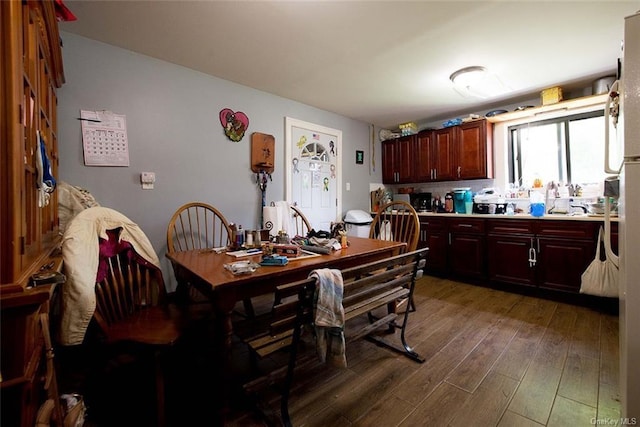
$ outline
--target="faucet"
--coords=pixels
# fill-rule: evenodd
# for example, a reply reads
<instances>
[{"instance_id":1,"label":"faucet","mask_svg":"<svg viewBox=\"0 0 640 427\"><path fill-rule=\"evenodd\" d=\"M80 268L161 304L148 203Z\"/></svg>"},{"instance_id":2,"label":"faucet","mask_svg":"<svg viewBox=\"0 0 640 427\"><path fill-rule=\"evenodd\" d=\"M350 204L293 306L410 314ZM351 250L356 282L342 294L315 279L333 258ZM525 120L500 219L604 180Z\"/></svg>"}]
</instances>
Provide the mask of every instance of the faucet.
<instances>
[{"instance_id":1,"label":"faucet","mask_svg":"<svg viewBox=\"0 0 640 427\"><path fill-rule=\"evenodd\" d=\"M546 208L548 214L552 214L551 213L552 208L549 207L549 195L550 191L553 191L553 197L558 199L559 195L558 186L554 181L550 181L547 185L546 187L545 194L545 210Z\"/></svg>"},{"instance_id":2,"label":"faucet","mask_svg":"<svg viewBox=\"0 0 640 427\"><path fill-rule=\"evenodd\" d=\"M570 204L570 208L578 208L582 210L582 213L587 214L588 212L588 208L581 204L577 205Z\"/></svg>"}]
</instances>

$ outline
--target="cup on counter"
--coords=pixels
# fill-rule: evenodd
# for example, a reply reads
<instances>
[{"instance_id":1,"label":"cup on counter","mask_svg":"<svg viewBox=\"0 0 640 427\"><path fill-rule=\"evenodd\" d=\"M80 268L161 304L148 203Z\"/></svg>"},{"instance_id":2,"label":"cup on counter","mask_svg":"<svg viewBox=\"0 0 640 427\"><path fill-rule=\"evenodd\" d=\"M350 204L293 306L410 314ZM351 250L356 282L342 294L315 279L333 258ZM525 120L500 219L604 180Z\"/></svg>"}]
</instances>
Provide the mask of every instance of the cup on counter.
<instances>
[{"instance_id":1,"label":"cup on counter","mask_svg":"<svg viewBox=\"0 0 640 427\"><path fill-rule=\"evenodd\" d=\"M252 230L245 230L245 239L244 237L245 246L250 248L254 246L254 231Z\"/></svg>"},{"instance_id":2,"label":"cup on counter","mask_svg":"<svg viewBox=\"0 0 640 427\"><path fill-rule=\"evenodd\" d=\"M473 208L473 202L466 201L465 204L465 208L466 214L472 214Z\"/></svg>"}]
</instances>

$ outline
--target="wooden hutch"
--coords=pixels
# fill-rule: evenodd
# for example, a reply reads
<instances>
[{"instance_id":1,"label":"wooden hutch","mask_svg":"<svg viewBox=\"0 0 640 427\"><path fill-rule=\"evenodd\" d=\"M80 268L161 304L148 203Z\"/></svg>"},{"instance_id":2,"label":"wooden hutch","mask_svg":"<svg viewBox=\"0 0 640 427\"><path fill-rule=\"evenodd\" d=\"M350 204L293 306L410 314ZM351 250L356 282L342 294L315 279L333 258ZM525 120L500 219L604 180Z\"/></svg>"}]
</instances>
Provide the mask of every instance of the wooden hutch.
<instances>
[{"instance_id":1,"label":"wooden hutch","mask_svg":"<svg viewBox=\"0 0 640 427\"><path fill-rule=\"evenodd\" d=\"M58 148L56 114L57 102L56 91L64 82L61 46L54 0L0 0L0 26L2 33L0 48L0 68L2 84L0 91L1 118L0 151L0 288L1 362L0 366L1 424L9 426L34 426L39 408L43 407L53 414L51 420L57 425L62 425L52 350L50 342L48 317L55 285L29 286L30 277L35 272L60 269L61 258L58 253L61 239L58 228L58 202L56 192L51 193L48 204L39 203L37 148L37 133L42 136L54 178L58 176Z\"/></svg>"}]
</instances>

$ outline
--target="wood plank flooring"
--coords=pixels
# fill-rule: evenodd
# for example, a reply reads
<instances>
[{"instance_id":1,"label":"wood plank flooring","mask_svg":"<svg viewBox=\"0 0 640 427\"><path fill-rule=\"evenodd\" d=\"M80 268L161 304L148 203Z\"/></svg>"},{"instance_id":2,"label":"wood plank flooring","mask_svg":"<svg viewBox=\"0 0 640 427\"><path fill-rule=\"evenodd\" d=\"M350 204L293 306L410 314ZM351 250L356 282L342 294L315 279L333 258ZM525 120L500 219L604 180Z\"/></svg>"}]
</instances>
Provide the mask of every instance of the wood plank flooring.
<instances>
[{"instance_id":1,"label":"wood plank flooring","mask_svg":"<svg viewBox=\"0 0 640 427\"><path fill-rule=\"evenodd\" d=\"M592 426L599 420L615 420L619 418L618 374L618 316L614 313L431 277L425 277L417 283L415 299L417 310L410 314L407 342L428 361L422 365L364 340L352 343L347 349L347 369L334 369L321 366L299 373L290 402L290 412L294 426L501 426ZM207 381L205 353L191 352L189 360L170 385L169 408L174 425L211 425L210 399L217 399L216 384L209 384L206 392L196 395L194 391ZM239 392L224 424L231 426L264 426L265 422L253 409L252 403ZM238 341L234 347L234 373L241 383L250 373L247 352ZM261 405L277 413L279 402L276 393L265 393L261 400ZM96 425L107 425L92 417L89 409L89 420ZM277 359L266 363L283 363Z\"/></svg>"},{"instance_id":2,"label":"wood plank flooring","mask_svg":"<svg viewBox=\"0 0 640 427\"><path fill-rule=\"evenodd\" d=\"M442 426L590 426L598 419L615 419L619 418L618 380L618 315L587 308L425 276L417 285L415 299L418 311L411 313L407 341L428 361L419 364L363 341L355 343L347 351L348 368L338 373L325 369L299 380L291 401L291 414L295 426ZM234 419L233 425L262 425L250 413Z\"/></svg>"}]
</instances>

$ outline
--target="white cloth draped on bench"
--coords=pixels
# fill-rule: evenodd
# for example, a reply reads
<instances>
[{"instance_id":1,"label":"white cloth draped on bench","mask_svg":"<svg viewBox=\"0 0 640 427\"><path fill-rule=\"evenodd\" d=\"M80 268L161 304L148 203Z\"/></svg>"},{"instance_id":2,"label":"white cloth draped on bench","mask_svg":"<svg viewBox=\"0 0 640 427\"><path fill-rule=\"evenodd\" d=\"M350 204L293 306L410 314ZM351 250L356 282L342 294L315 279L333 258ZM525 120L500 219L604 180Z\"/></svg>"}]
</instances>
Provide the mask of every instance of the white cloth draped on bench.
<instances>
[{"instance_id":1,"label":"white cloth draped on bench","mask_svg":"<svg viewBox=\"0 0 640 427\"><path fill-rule=\"evenodd\" d=\"M344 287L341 270L324 268L312 271L308 277L316 279L315 303L314 308L314 317L317 353L321 361L337 367L346 367L345 340L344 333L345 315L342 303Z\"/></svg>"}]
</instances>

